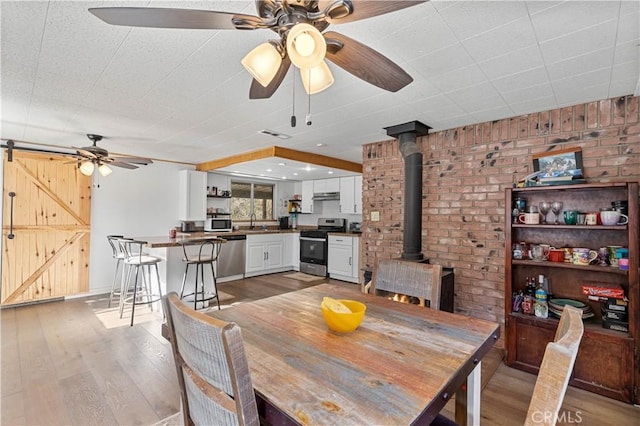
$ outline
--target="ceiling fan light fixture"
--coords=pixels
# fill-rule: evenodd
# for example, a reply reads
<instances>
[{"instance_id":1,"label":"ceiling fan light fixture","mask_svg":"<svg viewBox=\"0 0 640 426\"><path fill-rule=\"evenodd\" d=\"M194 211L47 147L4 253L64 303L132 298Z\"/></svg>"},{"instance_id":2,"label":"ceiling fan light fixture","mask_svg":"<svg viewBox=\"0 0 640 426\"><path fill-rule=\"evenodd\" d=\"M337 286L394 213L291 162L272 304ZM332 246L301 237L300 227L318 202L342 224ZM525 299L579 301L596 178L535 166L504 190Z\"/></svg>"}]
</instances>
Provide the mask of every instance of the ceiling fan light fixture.
<instances>
[{"instance_id":1,"label":"ceiling fan light fixture","mask_svg":"<svg viewBox=\"0 0 640 426\"><path fill-rule=\"evenodd\" d=\"M99 173L104 177L105 177L111 174L112 173L112 169L105 164L101 164L98 168Z\"/></svg>"},{"instance_id":2,"label":"ceiling fan light fixture","mask_svg":"<svg viewBox=\"0 0 640 426\"><path fill-rule=\"evenodd\" d=\"M81 173L86 176L90 176L93 174L95 166L94 166L93 162L89 161L85 161L81 163L80 168L79 168Z\"/></svg>"},{"instance_id":3,"label":"ceiling fan light fixture","mask_svg":"<svg viewBox=\"0 0 640 426\"><path fill-rule=\"evenodd\" d=\"M252 76L257 81L264 87L266 87L271 83L282 63L282 57L274 45L268 42L266 42L261 44L248 53L242 60L241 63Z\"/></svg>"},{"instance_id":4,"label":"ceiling fan light fixture","mask_svg":"<svg viewBox=\"0 0 640 426\"><path fill-rule=\"evenodd\" d=\"M307 69L301 69L300 73L304 88L309 95L312 95L320 92L330 87L334 82L334 78L328 66L324 60L318 66Z\"/></svg>"},{"instance_id":5,"label":"ceiling fan light fixture","mask_svg":"<svg viewBox=\"0 0 640 426\"><path fill-rule=\"evenodd\" d=\"M299 23L292 27L288 32L286 46L288 55L292 63L299 68L312 68L319 65L324 60L326 53L326 42L323 36L318 29L311 25L306 23Z\"/></svg>"}]
</instances>

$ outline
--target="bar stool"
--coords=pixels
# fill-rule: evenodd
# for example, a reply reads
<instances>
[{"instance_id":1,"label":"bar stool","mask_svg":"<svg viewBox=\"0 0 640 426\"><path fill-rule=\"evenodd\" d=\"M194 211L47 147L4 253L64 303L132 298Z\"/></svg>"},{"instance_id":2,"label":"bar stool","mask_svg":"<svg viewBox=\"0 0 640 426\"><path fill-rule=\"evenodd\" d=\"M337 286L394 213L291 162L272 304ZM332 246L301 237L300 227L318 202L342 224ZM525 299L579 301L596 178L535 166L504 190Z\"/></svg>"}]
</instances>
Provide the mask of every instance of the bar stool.
<instances>
[{"instance_id":1,"label":"bar stool","mask_svg":"<svg viewBox=\"0 0 640 426\"><path fill-rule=\"evenodd\" d=\"M131 326L133 326L135 311L135 307L139 305L148 305L153 312L153 303L160 301L162 298L162 292L158 264L163 259L143 253L143 247L148 242L133 239L119 238L118 242L124 255L124 264L123 277L121 289L121 295L127 295L132 292L132 296L121 297L120 310L120 318L122 318L125 304L131 304ZM152 292L151 267L155 268L157 288L157 293ZM140 276L142 283L137 282Z\"/></svg>"},{"instance_id":2,"label":"bar stool","mask_svg":"<svg viewBox=\"0 0 640 426\"><path fill-rule=\"evenodd\" d=\"M124 237L121 235L108 235L107 238L109 244L112 250L112 256L116 261L116 265L114 277L111 289L109 298L108 307L110 308L114 295L121 296L121 291L120 291L122 279L120 280L120 284L118 284L118 271L119 271L124 259L124 254L121 249L118 240ZM122 270L123 273L124 266Z\"/></svg>"},{"instance_id":3,"label":"bar stool","mask_svg":"<svg viewBox=\"0 0 640 426\"><path fill-rule=\"evenodd\" d=\"M193 297L194 310L198 310L198 303L202 303L202 308L206 307L205 302L216 299L219 310L220 306L217 289L217 284L214 264L217 260L222 244L226 243L226 240L219 238L210 238L212 239L190 240L181 242L184 254L183 261L186 265L183 277L180 295L181 300L188 298ZM192 293L184 294L188 272L191 265L196 265L194 290ZM213 291L205 292L204 275L204 265L210 264L213 286ZM199 246L198 250L198 254L189 254L186 248L191 246ZM200 280L198 280L198 273L200 273Z\"/></svg>"}]
</instances>

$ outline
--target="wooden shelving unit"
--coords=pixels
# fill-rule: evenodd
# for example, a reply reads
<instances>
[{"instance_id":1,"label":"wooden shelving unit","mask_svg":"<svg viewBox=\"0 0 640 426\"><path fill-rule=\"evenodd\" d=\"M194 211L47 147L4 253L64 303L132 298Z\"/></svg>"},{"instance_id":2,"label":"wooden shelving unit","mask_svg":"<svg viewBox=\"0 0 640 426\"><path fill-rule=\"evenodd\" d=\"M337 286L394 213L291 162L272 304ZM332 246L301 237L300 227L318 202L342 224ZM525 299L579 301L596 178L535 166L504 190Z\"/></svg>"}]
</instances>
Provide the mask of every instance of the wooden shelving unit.
<instances>
[{"instance_id":1,"label":"wooden shelving unit","mask_svg":"<svg viewBox=\"0 0 640 426\"><path fill-rule=\"evenodd\" d=\"M582 184L507 189L505 196L505 313L506 363L510 366L537 374L547 343L553 340L558 322L555 318L542 319L535 316L512 312L512 294L523 290L527 277L543 274L548 278L550 291L554 298L570 298L590 305L596 317L584 320L585 328L570 384L600 394L630 403L639 403L640 369L639 360L640 306L639 273L638 182ZM515 198L525 198L528 205L537 205L542 201L563 201L563 210L576 210L584 212L598 211L602 207L611 207L611 201L628 200L629 224L617 226L548 224L533 225L513 224L511 212ZM569 263L512 259L512 244L522 241L534 244L549 244L555 247L585 247L593 249L613 245L629 247L629 270L597 265L582 266ZM629 333L602 328L601 303L590 301L582 292L582 285L586 280L621 285L629 301Z\"/></svg>"}]
</instances>

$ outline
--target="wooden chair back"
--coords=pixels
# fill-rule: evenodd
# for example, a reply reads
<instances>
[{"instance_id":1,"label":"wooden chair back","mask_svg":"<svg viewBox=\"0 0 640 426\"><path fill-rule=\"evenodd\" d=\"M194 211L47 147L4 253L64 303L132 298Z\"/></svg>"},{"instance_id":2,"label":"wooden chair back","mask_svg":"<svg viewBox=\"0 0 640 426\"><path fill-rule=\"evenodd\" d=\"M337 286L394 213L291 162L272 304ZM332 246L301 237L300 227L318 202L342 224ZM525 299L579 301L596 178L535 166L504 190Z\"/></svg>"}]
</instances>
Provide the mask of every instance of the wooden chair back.
<instances>
[{"instance_id":1,"label":"wooden chair back","mask_svg":"<svg viewBox=\"0 0 640 426\"><path fill-rule=\"evenodd\" d=\"M442 274L442 266L394 259L388 259L380 261L373 275L372 283L373 295L377 290L381 290L399 294L418 298L421 306L425 306L425 301L429 301L429 307L440 310L440 290Z\"/></svg>"},{"instance_id":2,"label":"wooden chair back","mask_svg":"<svg viewBox=\"0 0 640 426\"><path fill-rule=\"evenodd\" d=\"M566 390L573 368L584 330L581 310L570 306L565 306L556 332L555 341L547 344L536 382L525 422L525 426L542 425L555 425L560 411Z\"/></svg>"},{"instance_id":3,"label":"wooden chair back","mask_svg":"<svg viewBox=\"0 0 640 426\"><path fill-rule=\"evenodd\" d=\"M163 299L167 322L181 393L184 425L259 425L256 401L240 328L234 323L229 323L198 313L180 301L176 293L172 292Z\"/></svg>"}]
</instances>

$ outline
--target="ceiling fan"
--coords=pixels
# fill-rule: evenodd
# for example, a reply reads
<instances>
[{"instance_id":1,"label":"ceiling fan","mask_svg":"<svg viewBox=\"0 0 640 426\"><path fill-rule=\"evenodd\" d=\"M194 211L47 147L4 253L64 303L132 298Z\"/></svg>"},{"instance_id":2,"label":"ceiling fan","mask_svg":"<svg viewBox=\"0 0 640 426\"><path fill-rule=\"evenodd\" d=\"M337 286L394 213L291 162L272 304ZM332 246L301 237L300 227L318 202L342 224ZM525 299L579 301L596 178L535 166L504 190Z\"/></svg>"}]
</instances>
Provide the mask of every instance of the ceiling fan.
<instances>
[{"instance_id":1,"label":"ceiling fan","mask_svg":"<svg viewBox=\"0 0 640 426\"><path fill-rule=\"evenodd\" d=\"M134 156L126 156L111 154L105 149L97 146L97 142L102 140L103 136L95 134L87 134L87 137L94 143L90 146L80 148L72 147L77 150L74 156L78 158L77 162L81 172L88 176L92 175L96 166L101 175L106 176L113 172L109 166L114 166L129 169L137 169L139 165L145 165L153 163L152 159Z\"/></svg>"},{"instance_id":2,"label":"ceiling fan","mask_svg":"<svg viewBox=\"0 0 640 426\"><path fill-rule=\"evenodd\" d=\"M141 27L221 30L226 29L250 30L259 29L269 29L277 33L279 38L259 45L241 61L253 78L250 90L250 99L268 99L279 87L292 63L299 68L304 87L309 94L319 93L334 82L325 58L357 77L380 88L393 92L398 91L413 81L412 77L396 64L375 50L344 35L332 31L322 32L331 24L346 23L381 15L429 1L427 0L255 0L258 16L243 14L204 10L163 8L115 7L89 8L90 12L108 24Z\"/></svg>"}]
</instances>

